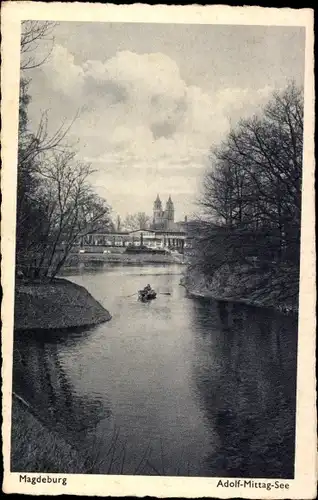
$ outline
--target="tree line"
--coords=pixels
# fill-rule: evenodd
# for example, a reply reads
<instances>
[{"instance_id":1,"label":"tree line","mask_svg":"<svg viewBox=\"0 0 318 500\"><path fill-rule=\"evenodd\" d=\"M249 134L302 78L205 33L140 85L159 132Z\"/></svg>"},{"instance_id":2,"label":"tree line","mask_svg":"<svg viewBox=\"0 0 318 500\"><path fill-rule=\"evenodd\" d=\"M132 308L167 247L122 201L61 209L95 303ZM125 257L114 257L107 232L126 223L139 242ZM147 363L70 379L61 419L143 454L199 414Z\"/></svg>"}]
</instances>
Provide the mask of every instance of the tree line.
<instances>
[{"instance_id":1,"label":"tree line","mask_svg":"<svg viewBox=\"0 0 318 500\"><path fill-rule=\"evenodd\" d=\"M300 251L302 163L303 147L303 91L292 82L283 91L274 93L261 114L241 121L230 132L223 142L211 150L210 165L204 176L202 194L200 204L204 214L196 231L195 245L196 255L194 266L209 278L223 266L249 266L265 272L269 278L264 290L265 294L276 283L279 288L286 285L292 295L298 295ZM272 279L279 274L280 279Z\"/></svg>"},{"instance_id":2,"label":"tree line","mask_svg":"<svg viewBox=\"0 0 318 500\"><path fill-rule=\"evenodd\" d=\"M110 216L110 205L95 193L90 183L90 177L93 172L92 165L78 160L76 149L66 140L70 127L63 124L52 135L49 132L47 111L43 113L36 131L29 130L28 107L31 101L29 90L31 70L45 63L49 53L39 61L36 57L36 48L41 40L54 43L53 34L55 24L50 22L26 21L22 23L21 46L21 68L19 110L19 126L17 180L16 266L18 272L29 278L53 278L60 271L74 244L80 237L101 228L105 229L111 225Z\"/></svg>"},{"instance_id":3,"label":"tree line","mask_svg":"<svg viewBox=\"0 0 318 500\"><path fill-rule=\"evenodd\" d=\"M151 228L152 218L144 212L135 212L137 213L127 214L123 220L118 215L116 227L118 231L122 230L123 231L146 230Z\"/></svg>"}]
</instances>

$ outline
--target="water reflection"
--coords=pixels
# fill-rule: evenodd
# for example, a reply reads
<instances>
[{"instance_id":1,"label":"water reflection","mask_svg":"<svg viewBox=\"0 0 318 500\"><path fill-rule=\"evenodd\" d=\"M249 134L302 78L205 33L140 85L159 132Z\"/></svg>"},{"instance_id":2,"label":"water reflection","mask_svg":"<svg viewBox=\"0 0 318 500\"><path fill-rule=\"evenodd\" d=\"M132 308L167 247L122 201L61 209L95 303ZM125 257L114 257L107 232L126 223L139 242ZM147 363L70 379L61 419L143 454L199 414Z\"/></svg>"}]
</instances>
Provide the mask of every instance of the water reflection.
<instances>
[{"instance_id":1,"label":"water reflection","mask_svg":"<svg viewBox=\"0 0 318 500\"><path fill-rule=\"evenodd\" d=\"M63 432L67 440L89 450L89 443L95 442L105 460L95 473L202 476L293 477L297 319L250 307L190 299L179 285L181 268L160 266L146 267L132 266L127 268L112 267L106 271L79 274L70 278L84 287L112 313L112 320L89 330L52 334L29 332L15 339L14 374L14 389L25 397L44 421ZM158 292L158 298L149 305L138 302L134 293L149 282Z\"/></svg>"},{"instance_id":2,"label":"water reflection","mask_svg":"<svg viewBox=\"0 0 318 500\"><path fill-rule=\"evenodd\" d=\"M15 334L13 365L13 390L31 406L33 412L48 426L62 433L67 440L73 443L81 441L89 429L95 428L101 419L110 414L110 410L101 399L86 394L80 395L76 393L68 375L61 362L60 355L61 346L71 345L76 341L79 345L88 340L88 334L92 335L92 331L82 331L78 329L71 333L59 331L24 332Z\"/></svg>"},{"instance_id":3,"label":"water reflection","mask_svg":"<svg viewBox=\"0 0 318 500\"><path fill-rule=\"evenodd\" d=\"M297 318L291 317L286 318L267 310L261 310L246 306L221 303L209 305L210 310L218 313L219 329L216 320L209 325L207 318L207 304L195 308L196 319L204 336L210 335L214 339L203 342L197 337L196 348L200 359L208 360L206 367L196 359L193 368L194 377L210 422L218 436L218 443L214 451L205 457L212 475L238 477L293 477L295 421L296 336Z\"/></svg>"}]
</instances>

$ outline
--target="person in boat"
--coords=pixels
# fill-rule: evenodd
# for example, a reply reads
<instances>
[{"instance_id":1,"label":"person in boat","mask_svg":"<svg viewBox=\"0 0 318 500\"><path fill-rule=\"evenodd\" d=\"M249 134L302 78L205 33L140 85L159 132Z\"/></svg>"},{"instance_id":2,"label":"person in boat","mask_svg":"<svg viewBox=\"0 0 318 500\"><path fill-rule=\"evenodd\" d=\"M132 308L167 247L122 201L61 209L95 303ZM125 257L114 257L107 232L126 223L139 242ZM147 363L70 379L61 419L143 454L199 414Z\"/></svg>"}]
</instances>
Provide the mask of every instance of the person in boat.
<instances>
[{"instance_id":1,"label":"person in boat","mask_svg":"<svg viewBox=\"0 0 318 500\"><path fill-rule=\"evenodd\" d=\"M144 297L146 297L154 291L152 289L149 283L142 291L141 289L141 295Z\"/></svg>"}]
</instances>

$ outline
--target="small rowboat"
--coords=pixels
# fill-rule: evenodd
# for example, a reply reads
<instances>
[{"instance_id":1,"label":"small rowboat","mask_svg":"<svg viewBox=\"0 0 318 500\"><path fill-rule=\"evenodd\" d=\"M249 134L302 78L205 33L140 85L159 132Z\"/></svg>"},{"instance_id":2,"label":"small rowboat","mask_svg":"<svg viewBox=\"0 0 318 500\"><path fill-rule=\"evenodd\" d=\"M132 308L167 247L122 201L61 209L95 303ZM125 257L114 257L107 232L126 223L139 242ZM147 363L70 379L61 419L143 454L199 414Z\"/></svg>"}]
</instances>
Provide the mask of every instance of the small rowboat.
<instances>
[{"instance_id":1,"label":"small rowboat","mask_svg":"<svg viewBox=\"0 0 318 500\"><path fill-rule=\"evenodd\" d=\"M157 295L155 291L153 290L148 291L150 292L143 291L145 290L140 290L138 293L138 299L144 302L146 302L155 299Z\"/></svg>"}]
</instances>

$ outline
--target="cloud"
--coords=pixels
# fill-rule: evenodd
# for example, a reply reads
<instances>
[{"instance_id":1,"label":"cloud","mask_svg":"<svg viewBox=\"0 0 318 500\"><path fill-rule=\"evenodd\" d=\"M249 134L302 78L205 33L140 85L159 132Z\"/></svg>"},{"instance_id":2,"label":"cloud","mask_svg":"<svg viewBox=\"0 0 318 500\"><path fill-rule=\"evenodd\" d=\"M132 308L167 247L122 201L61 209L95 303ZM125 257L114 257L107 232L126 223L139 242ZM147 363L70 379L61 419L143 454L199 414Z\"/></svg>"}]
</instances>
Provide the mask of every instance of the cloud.
<instances>
[{"instance_id":1,"label":"cloud","mask_svg":"<svg viewBox=\"0 0 318 500\"><path fill-rule=\"evenodd\" d=\"M77 96L80 94L84 79L84 69L74 63L74 57L67 49L57 43L53 48L52 52L50 56L49 62L45 67L45 73L55 91L60 91L65 94L74 96L74 90Z\"/></svg>"},{"instance_id":2,"label":"cloud","mask_svg":"<svg viewBox=\"0 0 318 500\"><path fill-rule=\"evenodd\" d=\"M98 185L108 184L119 199L119 191L128 196L129 189L157 191L160 184L169 183L168 191L177 195L178 189L189 195L196 189L197 179L205 167L210 146L221 140L229 129L230 122L253 112L268 98L271 88L265 87L257 91L246 88L224 88L217 92L210 92L183 80L176 62L162 52L140 54L128 51L122 51L105 61L88 60L81 65L76 64L74 56L63 46L55 45L51 57L41 71L45 76L47 89L51 88L73 112L76 107L81 109L81 115L72 128L72 135L78 137L80 152L83 159L89 159L98 170L95 180ZM55 102L57 119L60 109Z\"/></svg>"}]
</instances>

